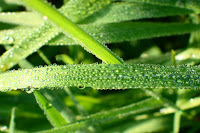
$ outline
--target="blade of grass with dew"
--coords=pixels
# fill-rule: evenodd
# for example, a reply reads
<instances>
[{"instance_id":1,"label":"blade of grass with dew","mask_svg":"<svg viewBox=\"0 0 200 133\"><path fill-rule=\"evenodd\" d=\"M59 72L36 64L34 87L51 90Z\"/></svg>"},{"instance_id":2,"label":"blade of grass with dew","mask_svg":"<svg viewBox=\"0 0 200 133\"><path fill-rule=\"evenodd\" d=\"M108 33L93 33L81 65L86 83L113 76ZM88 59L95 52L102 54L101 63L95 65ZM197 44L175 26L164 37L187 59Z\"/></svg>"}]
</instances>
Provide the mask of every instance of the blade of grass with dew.
<instances>
[{"instance_id":1,"label":"blade of grass with dew","mask_svg":"<svg viewBox=\"0 0 200 133\"><path fill-rule=\"evenodd\" d=\"M163 102L162 101L151 98L149 98L142 101L135 103L122 107L114 109L109 111L101 112L94 114L88 116L82 119L81 120L63 127L51 129L49 130L38 132L39 133L54 133L70 131L73 132L79 130L83 128L83 130L85 126L91 125L97 123L95 124L100 124L105 123L112 120L126 117L130 115L133 115L151 110L161 107L163 104Z\"/></svg>"},{"instance_id":2,"label":"blade of grass with dew","mask_svg":"<svg viewBox=\"0 0 200 133\"><path fill-rule=\"evenodd\" d=\"M97 40L100 42L105 43L115 43L119 42L135 40L151 38L155 37L168 36L183 34L189 33L192 32L199 31L200 27L200 25L199 24L183 23L158 23L132 22L122 22L124 23L104 24L91 24L79 26L83 29ZM27 34L31 33L32 29L20 29L18 30L8 30L0 31L0 43L3 44L7 44L14 43L18 44L21 37L26 35ZM75 41L61 33L57 36L48 42L47 45L66 45L77 44Z\"/></svg>"},{"instance_id":3,"label":"blade of grass with dew","mask_svg":"<svg viewBox=\"0 0 200 133\"><path fill-rule=\"evenodd\" d=\"M59 127L67 124L67 122L65 120L55 108L43 97L39 91L34 91L34 94L37 102L44 111L44 113L48 116L46 117L50 119L49 120L54 127Z\"/></svg>"},{"instance_id":4,"label":"blade of grass with dew","mask_svg":"<svg viewBox=\"0 0 200 133\"><path fill-rule=\"evenodd\" d=\"M36 0L34 1L20 0L22 1L28 6L35 10L36 10L42 14L43 15L48 17L48 20L50 20L61 29L63 30L63 31L66 35L71 37L86 49L86 50L91 52L97 57L103 61L107 63L118 64L124 62L118 57L104 45L99 43L95 40L93 38L67 18L49 5L43 1Z\"/></svg>"},{"instance_id":5,"label":"blade of grass with dew","mask_svg":"<svg viewBox=\"0 0 200 133\"><path fill-rule=\"evenodd\" d=\"M109 23L125 21L131 20L135 20L147 18L153 18L162 17L179 15L188 14L194 13L194 11L188 9L175 7L158 5L132 3L122 2L118 2L120 3L114 3L106 7L102 10L90 16L83 21L82 20L81 24L90 23Z\"/></svg>"},{"instance_id":6,"label":"blade of grass with dew","mask_svg":"<svg viewBox=\"0 0 200 133\"><path fill-rule=\"evenodd\" d=\"M172 0L174 1L170 0L124 0L122 1L132 2L147 3L162 5L165 5L174 6L186 8L196 10L196 11L198 14L200 10L199 9L200 5L200 1L198 0L191 0L193 1L189 0L183 0L185 1L179 0Z\"/></svg>"},{"instance_id":7,"label":"blade of grass with dew","mask_svg":"<svg viewBox=\"0 0 200 133\"><path fill-rule=\"evenodd\" d=\"M58 108L59 111L60 109L60 113L63 114L64 118L65 118L69 121L75 120L72 118L74 117L72 113L73 112L69 112L69 110L67 114L65 112L67 111L64 111L64 114L62 110L64 109L64 105L60 104L62 103L60 99L58 98L56 94L51 92L51 91L46 90L45 89L43 94L50 100L52 104ZM88 114L87 113L83 108L78 102L71 92L69 88L65 87L64 88L64 89L71 98L74 103L80 114L84 116L84 115ZM51 62L50 62L42 51L39 50L37 51L40 56L46 63L46 64L51 65ZM58 103L59 102L61 103Z\"/></svg>"},{"instance_id":8,"label":"blade of grass with dew","mask_svg":"<svg viewBox=\"0 0 200 133\"><path fill-rule=\"evenodd\" d=\"M57 28L50 25L49 23L45 22L45 23L40 26L40 27L35 29L28 34L28 36L26 35L21 41L18 45L14 45L13 48L12 48L3 54L0 58L0 70L3 71L10 68L15 65L20 60L25 58L29 55L36 51L54 37L60 32ZM89 1L92 3L90 13L91 14L98 10L99 10L105 6L105 4L104 0L102 0L100 5L97 5L94 3L97 1ZM81 6L84 0L80 1L76 1L74 7L72 4L71 7L74 8L74 12L79 12L80 9L77 6L77 5ZM60 9L60 11L65 10L68 6L68 4L65 5L65 6ZM93 6L96 7L98 8L92 8ZM13 41L13 39L11 36L11 40ZM77 18L79 17L77 16L76 16ZM93 9L94 9L94 11L92 10ZM88 16L87 14L86 16ZM6 39L5 37L4 39Z\"/></svg>"},{"instance_id":9,"label":"blade of grass with dew","mask_svg":"<svg viewBox=\"0 0 200 133\"><path fill-rule=\"evenodd\" d=\"M52 93L48 90L44 90L44 94L46 97L46 98L38 92L40 94L38 95L34 95L40 105L40 106L44 111L46 113L47 119L54 125L52 126L58 125L58 126L63 124L61 121L59 124L59 121L54 121L58 118L55 117L57 117L61 119L62 117L64 118L66 122L71 122L75 120L74 115L71 110L64 105L60 99L55 93ZM24 60L19 61L20 67L24 67L33 68L32 64L30 64L26 59L22 59ZM49 108L46 108L46 105L49 105L52 104L50 111ZM46 56L41 52L42 58L45 58L46 61ZM28 62L30 65L23 64L24 62ZM52 115L52 114L56 113L57 114L56 116ZM41 104L44 103L48 103L49 104ZM52 63L49 60L50 64ZM29 91L31 91L30 89ZM49 101L51 102L47 102ZM60 113L60 117L59 115ZM24 66L25 65L27 66ZM46 99L47 97L47 100Z\"/></svg>"},{"instance_id":10,"label":"blade of grass with dew","mask_svg":"<svg viewBox=\"0 0 200 133\"><path fill-rule=\"evenodd\" d=\"M181 112L180 111L176 111L174 114L173 125L173 133L179 133L180 126L181 116ZM177 93L176 105L179 106L180 106L180 100L181 102L180 97L179 95L183 95L181 93L185 92L185 90L178 90ZM176 54L174 50L171 50L171 59L172 65L174 65L175 67L176 63L175 56Z\"/></svg>"},{"instance_id":11,"label":"blade of grass with dew","mask_svg":"<svg viewBox=\"0 0 200 133\"><path fill-rule=\"evenodd\" d=\"M15 131L15 112L16 108L14 107L13 106L11 113L11 117L9 127L9 133L14 133Z\"/></svg>"},{"instance_id":12,"label":"blade of grass with dew","mask_svg":"<svg viewBox=\"0 0 200 133\"><path fill-rule=\"evenodd\" d=\"M92 64L90 65L68 65L58 66L56 65L32 69L16 70L11 71L2 73L0 79L0 91L7 91L15 89L21 89L32 88L34 91L34 88L42 88L46 87L53 88L62 88L66 86L70 87L73 86L92 87L96 89L114 89L137 88L178 88L176 89L189 88L198 89L199 85L199 76L198 72L200 70L198 66L191 66L193 67L183 65L181 66L168 66L156 65L134 64Z\"/></svg>"},{"instance_id":13,"label":"blade of grass with dew","mask_svg":"<svg viewBox=\"0 0 200 133\"><path fill-rule=\"evenodd\" d=\"M151 38L156 37L166 36L183 34L188 33L195 31L197 31L200 29L200 25L196 24L178 23L157 23L133 22L125 22L121 23L105 24L86 25L82 26L83 29L97 40L100 42L105 43L114 43L127 41L134 40ZM76 44L76 42L66 36L62 34L52 39L49 43L49 45L61 45Z\"/></svg>"},{"instance_id":14,"label":"blade of grass with dew","mask_svg":"<svg viewBox=\"0 0 200 133\"><path fill-rule=\"evenodd\" d=\"M86 7L89 8L89 7L81 5L84 10L78 12L74 11L74 1L72 0L70 5L68 2L68 8L65 8L62 12L72 20L76 22L79 22L82 24L91 23L110 23L123 21L132 20L136 20L146 18L153 18L171 16L179 15L188 14L194 13L194 11L188 9L175 7L155 5L152 8L152 5L148 4L126 3L128 2L113 3L107 6L101 10L99 12L96 8L97 12L92 14L92 15L87 13L95 12L95 9L91 9L93 10L91 11L86 12L84 8ZM6 13L0 13L0 21L6 23L15 24L25 26L29 26L31 27L36 26L42 24L45 20L41 19L40 15L36 13L32 12L24 12L14 13L10 12L8 13L4 12ZM82 12L86 14L85 15L81 14L81 18L84 20L80 22L80 13ZM97 5L102 5L98 3L97 3ZM84 4L89 4L88 2ZM13 21L13 19L15 20L17 21ZM110 1L105 1L108 2ZM95 8L97 7L92 7Z\"/></svg>"}]
</instances>

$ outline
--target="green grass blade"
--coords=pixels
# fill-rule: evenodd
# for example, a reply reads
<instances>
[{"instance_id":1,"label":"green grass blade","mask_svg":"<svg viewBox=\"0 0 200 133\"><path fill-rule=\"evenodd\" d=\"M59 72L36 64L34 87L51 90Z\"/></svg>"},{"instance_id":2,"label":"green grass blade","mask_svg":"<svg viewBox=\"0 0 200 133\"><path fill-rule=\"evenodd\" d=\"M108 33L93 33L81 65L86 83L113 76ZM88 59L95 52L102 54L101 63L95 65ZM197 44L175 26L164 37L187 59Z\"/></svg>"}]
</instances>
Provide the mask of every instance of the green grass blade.
<instances>
[{"instance_id":1,"label":"green grass blade","mask_svg":"<svg viewBox=\"0 0 200 133\"><path fill-rule=\"evenodd\" d=\"M55 106L55 108L65 120L65 121L70 122L74 121L75 120L75 116L73 112L66 106L57 94L56 92L51 92L53 91L45 89L41 91L41 92L46 99L51 103L54 108ZM53 112L52 113L53 115Z\"/></svg>"},{"instance_id":2,"label":"green grass blade","mask_svg":"<svg viewBox=\"0 0 200 133\"><path fill-rule=\"evenodd\" d=\"M180 7L192 9L196 10L198 12L200 11L199 9L200 5L200 1L198 0L122 0L125 1L132 2L147 3L156 4L163 5L167 5Z\"/></svg>"},{"instance_id":3,"label":"green grass blade","mask_svg":"<svg viewBox=\"0 0 200 133\"><path fill-rule=\"evenodd\" d=\"M124 23L104 24L91 24L79 26L82 28L88 33L94 37L94 38L100 42L105 43L112 43L128 41L135 40L151 38L156 37L168 36L175 35L184 34L192 32L199 31L200 29L200 25L198 24L184 23L151 23L139 22L135 23L131 22L122 22ZM27 34L28 34L33 30L31 29L20 29L18 30L5 30L0 32L0 43L3 44L10 44L11 40L13 43L18 44L20 39ZM63 34L60 34L54 38L47 43L49 45L64 45L77 44L75 41L68 37Z\"/></svg>"},{"instance_id":4,"label":"green grass blade","mask_svg":"<svg viewBox=\"0 0 200 133\"><path fill-rule=\"evenodd\" d=\"M85 25L80 28L82 28L88 33L94 37L94 38L100 42L105 43L112 43L128 41L133 40L144 39L156 37L166 36L183 34L188 33L195 31L197 31L200 29L200 25L196 24L178 23L155 23L135 22L137 23L129 22L123 22L123 23L103 24L99 24ZM53 39L48 43L51 45L61 45L72 44L76 44L76 42L62 34Z\"/></svg>"},{"instance_id":5,"label":"green grass blade","mask_svg":"<svg viewBox=\"0 0 200 133\"><path fill-rule=\"evenodd\" d=\"M15 131L15 112L16 108L14 106L11 112L11 117L9 127L9 133L14 133Z\"/></svg>"},{"instance_id":6,"label":"green grass blade","mask_svg":"<svg viewBox=\"0 0 200 133\"><path fill-rule=\"evenodd\" d=\"M40 95L34 95L37 100L38 98L38 102L40 102L41 103L40 105L41 109L43 109L45 113L46 111L47 119L51 122L49 123L53 123L55 125L56 122L54 117L50 115L55 113L54 112L55 112L59 115L60 112L60 118L62 117L64 118L66 122L71 122L75 120L75 117L71 110L68 108L66 106L56 94L51 92L50 90L44 90L43 93L44 91L43 95L39 94ZM18 64L19 64L19 66L24 68L28 67L29 68L33 68L32 64L31 64L25 59L21 60L20 60ZM52 104L53 112L51 112L51 110L47 110L45 106L42 106L45 104L41 104L44 103L49 102L47 101L51 101L47 104ZM44 58L43 56L47 57L44 55L41 56ZM39 91L38 93L40 93ZM60 124L62 124L61 122ZM50 63L51 65L51 62Z\"/></svg>"},{"instance_id":7,"label":"green grass blade","mask_svg":"<svg viewBox=\"0 0 200 133\"><path fill-rule=\"evenodd\" d=\"M119 108L114 109L109 111L102 112L90 115L85 118L81 119L81 120L76 122L76 123L69 124L69 125L58 128L56 128L45 131L37 132L40 133L53 133L71 131L69 132L74 132L81 129L84 129L85 126L89 127L88 126L96 123L97 124L101 124L110 121L114 119L117 119L126 117L130 115L135 115L133 114L141 113L147 111L152 110L159 107L163 105L162 101L153 99L154 98L150 98L136 103Z\"/></svg>"},{"instance_id":8,"label":"green grass blade","mask_svg":"<svg viewBox=\"0 0 200 133\"><path fill-rule=\"evenodd\" d=\"M54 37L60 32L56 27L54 27L47 23L44 23L39 27L27 33L27 32L24 31L22 32L26 34L25 38L24 36L19 36L19 38L23 38L24 39L20 39L19 44L14 46L8 51L3 54L0 59L0 70L3 71L4 71L11 68L12 67L17 64L18 61L25 58L29 55L36 51ZM13 37L9 37L11 33L8 33L8 36L4 36L3 39L9 43L15 43ZM74 12L78 12L79 10L75 4L74 6ZM67 5L60 9L60 11L65 10L66 7L68 7L68 4L65 4ZM98 9L100 10L101 8L93 8L95 12ZM101 6L106 4L104 4L104 1L102 1L102 5L99 5L99 7L103 7ZM77 3L76 2L77 6L78 4L83 1L76 1ZM94 3L97 1L91 1L91 3L94 2ZM93 7L96 4L92 4ZM91 10L90 10L91 12L93 11Z\"/></svg>"},{"instance_id":9,"label":"green grass blade","mask_svg":"<svg viewBox=\"0 0 200 133\"><path fill-rule=\"evenodd\" d=\"M71 0L68 4L67 2L67 8L64 8L62 11L69 19L75 22L80 22L81 24L90 23L110 23L123 21L132 20L136 20L146 18L153 18L171 16L179 15L188 14L194 13L194 11L188 9L175 7L158 5L144 4L122 2L118 3L113 3L105 7L104 6L110 3L109 2L109 1L102 0L97 2L94 6L91 6L92 3L84 2L83 0L82 5L76 1ZM1 22L14 24L28 26L36 26L42 24L45 20L43 19L37 14L33 12L22 12L12 13L8 12L10 13L0 13L0 20ZM77 6L77 3L79 7L84 7L79 10L77 10L73 8ZM104 8L103 9L99 11L100 8ZM86 10L87 7L87 12L83 10ZM84 21L80 20L84 19ZM104 2L104 4L101 3ZM101 7L98 6L100 5Z\"/></svg>"},{"instance_id":10,"label":"green grass blade","mask_svg":"<svg viewBox=\"0 0 200 133\"><path fill-rule=\"evenodd\" d=\"M42 88L47 87L54 88L58 87L61 88L66 86L71 87L71 86L82 87L92 87L96 89L114 89L137 88L178 88L176 89L189 88L198 89L199 85L199 76L198 72L200 70L198 66L191 67L185 66L167 66L155 65L133 64L124 64L126 65L118 64L113 65L99 64L92 64L90 65L70 65L58 66L56 65L39 68L19 70L6 72L1 74L0 79L0 91L6 91L15 89L38 88Z\"/></svg>"},{"instance_id":11,"label":"green grass blade","mask_svg":"<svg viewBox=\"0 0 200 133\"><path fill-rule=\"evenodd\" d=\"M41 13L42 15L47 16L48 20L50 20L51 21L61 29L63 30L63 31L66 35L71 37L80 44L87 50L91 52L96 56L103 61L107 63L117 64L122 63L122 60L113 53L105 46L99 43L95 40L89 35L84 31L72 22L62 14L44 2L38 0L32 1L22 0L26 5L31 7L33 9Z\"/></svg>"},{"instance_id":12,"label":"green grass blade","mask_svg":"<svg viewBox=\"0 0 200 133\"><path fill-rule=\"evenodd\" d=\"M44 111L47 116L48 119L54 127L59 127L67 124L67 122L65 120L55 108L41 95L39 91L34 91L34 94L37 102Z\"/></svg>"},{"instance_id":13,"label":"green grass blade","mask_svg":"<svg viewBox=\"0 0 200 133\"><path fill-rule=\"evenodd\" d=\"M147 18L153 18L171 16L186 14L190 14L195 12L194 11L189 9L174 7L168 6L156 5L136 3L118 2L120 3L114 3L106 7L102 10L94 14L87 18L82 22L80 23L110 23L123 21L134 20L142 19Z\"/></svg>"}]
</instances>

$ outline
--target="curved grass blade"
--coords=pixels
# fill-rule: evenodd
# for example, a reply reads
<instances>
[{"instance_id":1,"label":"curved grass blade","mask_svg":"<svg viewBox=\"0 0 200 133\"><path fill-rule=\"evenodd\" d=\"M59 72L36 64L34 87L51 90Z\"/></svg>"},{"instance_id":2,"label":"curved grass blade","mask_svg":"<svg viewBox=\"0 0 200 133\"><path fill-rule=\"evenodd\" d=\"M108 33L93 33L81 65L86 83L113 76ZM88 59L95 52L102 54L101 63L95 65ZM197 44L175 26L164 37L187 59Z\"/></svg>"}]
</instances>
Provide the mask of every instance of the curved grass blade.
<instances>
[{"instance_id":1,"label":"curved grass blade","mask_svg":"<svg viewBox=\"0 0 200 133\"><path fill-rule=\"evenodd\" d=\"M94 124L102 124L104 123L112 120L126 117L130 115L134 115L138 113L141 113L147 111L152 110L156 108L160 107L164 104L163 103L162 101L151 98L144 100L133 104L118 108L108 111L93 114L82 119L81 120L63 127L51 129L49 130L38 132L39 133L47 133L66 132L66 131L70 132L74 132L81 129L85 129L84 128Z\"/></svg>"},{"instance_id":2,"label":"curved grass blade","mask_svg":"<svg viewBox=\"0 0 200 133\"><path fill-rule=\"evenodd\" d=\"M38 28L32 31L22 39L20 43L9 50L3 54L0 58L0 71L4 71L12 67L18 63L18 61L25 58L29 55L36 51L54 37L60 32L57 28L52 26L46 22ZM74 6L70 5L74 8L74 12L78 12L79 10L75 4ZM99 10L104 6L99 5L100 8L99 8L94 8L95 12L97 9ZM67 5L60 9L60 11L64 10L68 5L69 4L65 4ZM91 1L92 4L93 2L92 6L96 5L95 2L97 1ZM83 1L76 1L77 3L76 2L77 6L78 4ZM104 3L104 0L102 0L102 5L106 5ZM6 40L7 40L7 36L3 39ZM13 38L12 41L11 43L13 43ZM8 34L10 34L9 32Z\"/></svg>"},{"instance_id":3,"label":"curved grass blade","mask_svg":"<svg viewBox=\"0 0 200 133\"><path fill-rule=\"evenodd\" d=\"M46 87L53 88L62 88L66 86L71 87L71 86L82 87L92 87L96 89L115 89L138 88L178 88L176 89L189 88L198 89L200 84L199 77L200 77L199 72L200 70L198 66L189 67L187 66L167 66L155 65L133 64L118 64L113 65L99 64L92 64L90 65L70 65L58 66L56 65L39 68L18 70L6 72L1 74L0 79L0 91L6 91L11 90L31 88L34 90L34 88L42 88Z\"/></svg>"},{"instance_id":4,"label":"curved grass blade","mask_svg":"<svg viewBox=\"0 0 200 133\"><path fill-rule=\"evenodd\" d=\"M61 29L66 35L71 37L81 45L88 51L92 53L97 57L103 61L107 63L118 64L124 62L120 58L109 50L105 45L101 44L94 39L94 38L89 35L83 30L76 25L62 14L43 1L36 0L34 1L20 0L22 1L28 6L37 11L41 13L42 15L47 16L50 21L51 21Z\"/></svg>"}]
</instances>

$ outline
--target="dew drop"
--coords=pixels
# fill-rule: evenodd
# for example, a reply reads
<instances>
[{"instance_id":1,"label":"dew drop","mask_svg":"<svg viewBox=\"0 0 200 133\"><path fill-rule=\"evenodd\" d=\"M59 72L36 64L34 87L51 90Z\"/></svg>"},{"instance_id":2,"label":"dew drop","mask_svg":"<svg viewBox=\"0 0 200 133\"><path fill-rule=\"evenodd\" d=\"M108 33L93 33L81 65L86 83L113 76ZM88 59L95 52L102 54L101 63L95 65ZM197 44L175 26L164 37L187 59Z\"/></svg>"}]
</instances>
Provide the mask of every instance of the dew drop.
<instances>
[{"instance_id":1,"label":"dew drop","mask_svg":"<svg viewBox=\"0 0 200 133\"><path fill-rule=\"evenodd\" d=\"M30 87L26 88L25 91L29 94L33 92L34 90L34 88Z\"/></svg>"},{"instance_id":2,"label":"dew drop","mask_svg":"<svg viewBox=\"0 0 200 133\"><path fill-rule=\"evenodd\" d=\"M7 70L7 66L5 65L1 65L0 67L1 71L6 71Z\"/></svg>"},{"instance_id":3,"label":"dew drop","mask_svg":"<svg viewBox=\"0 0 200 133\"><path fill-rule=\"evenodd\" d=\"M45 105L46 110L47 109L48 109L52 107L52 104L48 103Z\"/></svg>"}]
</instances>

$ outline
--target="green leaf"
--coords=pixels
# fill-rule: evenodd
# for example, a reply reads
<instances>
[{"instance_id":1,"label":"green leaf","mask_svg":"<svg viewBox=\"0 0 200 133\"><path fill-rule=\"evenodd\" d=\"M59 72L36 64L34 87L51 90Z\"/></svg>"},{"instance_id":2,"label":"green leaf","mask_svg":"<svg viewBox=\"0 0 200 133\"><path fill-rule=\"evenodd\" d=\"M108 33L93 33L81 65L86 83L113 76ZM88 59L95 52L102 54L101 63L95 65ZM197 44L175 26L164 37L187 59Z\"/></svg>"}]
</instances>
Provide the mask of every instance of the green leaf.
<instances>
[{"instance_id":1,"label":"green leaf","mask_svg":"<svg viewBox=\"0 0 200 133\"><path fill-rule=\"evenodd\" d=\"M11 112L11 117L9 127L9 133L14 133L15 129L15 110L16 108L14 106Z\"/></svg>"},{"instance_id":2,"label":"green leaf","mask_svg":"<svg viewBox=\"0 0 200 133\"><path fill-rule=\"evenodd\" d=\"M136 3L118 2L120 3L114 3L106 7L102 10L92 15L81 22L82 24L87 23L110 23L123 21L134 20L142 19L147 18L153 18L171 16L186 14L190 14L195 12L194 11L189 9L174 7L168 6L156 5Z\"/></svg>"},{"instance_id":3,"label":"green leaf","mask_svg":"<svg viewBox=\"0 0 200 133\"><path fill-rule=\"evenodd\" d=\"M105 123L111 121L115 119L123 118L129 116L129 115L133 115L147 111L152 110L159 107L163 105L163 104L161 101L150 98L136 103L119 108L114 109L109 111L102 112L90 115L85 118L81 119L81 120L63 127L51 129L49 130L38 132L39 133L48 133L69 132L74 132L83 129L87 129L84 127L88 127L94 124L100 124Z\"/></svg>"},{"instance_id":4,"label":"green leaf","mask_svg":"<svg viewBox=\"0 0 200 133\"><path fill-rule=\"evenodd\" d=\"M37 11L42 15L47 17L50 21L61 29L65 35L69 36L79 43L82 46L89 52L90 52L96 56L98 58L105 62L105 63L118 64L123 62L123 60L118 57L104 45L98 42L92 37L84 31L62 14L43 1L37 0L33 1L21 0L22 1L28 6Z\"/></svg>"},{"instance_id":5,"label":"green leaf","mask_svg":"<svg viewBox=\"0 0 200 133\"><path fill-rule=\"evenodd\" d=\"M198 0L122 0L125 1L132 2L147 3L162 5L166 5L175 6L183 8L187 8L195 10L199 13L200 9L199 11L200 3L200 1Z\"/></svg>"},{"instance_id":6,"label":"green leaf","mask_svg":"<svg viewBox=\"0 0 200 133\"><path fill-rule=\"evenodd\" d=\"M112 43L128 41L135 40L151 38L156 37L168 36L175 35L184 34L200 30L200 25L198 24L184 23L159 23L131 22L121 22L123 23L102 24L94 24L80 25L81 28L91 35L97 40L100 42L105 43ZM27 34L31 34L32 29L27 28L27 29L8 30L0 31L0 43L2 44L6 44L15 43L17 46L20 42L21 38ZM78 43L61 33L59 35L52 39L46 44L50 45L68 45L76 44ZM31 47L28 49L33 52L34 50L36 50Z\"/></svg>"},{"instance_id":7,"label":"green leaf","mask_svg":"<svg viewBox=\"0 0 200 133\"><path fill-rule=\"evenodd\" d=\"M132 20L136 20L146 18L153 18L171 16L194 13L194 11L189 9L174 7L169 6L155 5L147 4L122 2L118 3L113 3L106 6L104 5L107 5L109 1L101 0L97 1L95 4L82 1L84 2L81 2L77 3L77 1L71 0L67 5L62 11L69 19L75 22L78 22L82 24L89 23L110 23L122 21ZM21 25L28 26L36 26L42 24L45 20L40 18L39 14L32 12L11 12L7 13L0 13L0 21L2 22ZM78 4L79 10L75 8ZM83 18L83 21L79 21L82 20Z\"/></svg>"},{"instance_id":8,"label":"green leaf","mask_svg":"<svg viewBox=\"0 0 200 133\"><path fill-rule=\"evenodd\" d=\"M4 91L29 88L42 88L47 87L54 88L58 87L61 88L66 86L71 87L71 86L84 87L92 87L96 89L114 89L137 88L177 88L175 89L190 88L197 89L199 86L199 76L198 72L200 70L198 66L190 67L184 66L167 66L155 65L133 64L126 64L124 65L120 64L116 65L96 64L92 64L90 65L70 65L58 66L56 65L45 67L30 69L19 70L6 72L1 74L0 79L0 91Z\"/></svg>"},{"instance_id":9,"label":"green leaf","mask_svg":"<svg viewBox=\"0 0 200 133\"><path fill-rule=\"evenodd\" d=\"M41 95L39 91L34 91L34 94L37 102L44 111L47 116L48 119L54 127L59 127L67 124L67 122L65 120L57 110L53 107L51 103L50 103Z\"/></svg>"},{"instance_id":10,"label":"green leaf","mask_svg":"<svg viewBox=\"0 0 200 133\"><path fill-rule=\"evenodd\" d=\"M19 36L20 40L18 45L15 45L9 50L2 55L0 59L0 70L3 71L4 71L12 67L18 63L19 61L20 60L25 58L29 55L36 51L54 37L60 32L57 28L52 26L46 22L42 24L42 25L35 29L29 32L24 32L23 30L23 33L26 33L26 36ZM7 34L9 35L7 36L4 36L3 40L5 40L9 42L7 43L12 43L14 42L14 38L9 36L12 32ZM73 7L74 11L75 12L77 12L81 9L76 7L80 2L80 5L82 1L76 1L74 7L71 5ZM103 7L104 3L104 1L101 2L102 5L99 5L100 8L92 8L96 11L97 9L99 10ZM64 7L60 9L60 11L65 10L66 7L68 7L68 2ZM97 1L91 1L91 3L94 2L94 3ZM92 4L92 6L97 6L94 4ZM23 38L23 39L20 38L24 37Z\"/></svg>"}]
</instances>

